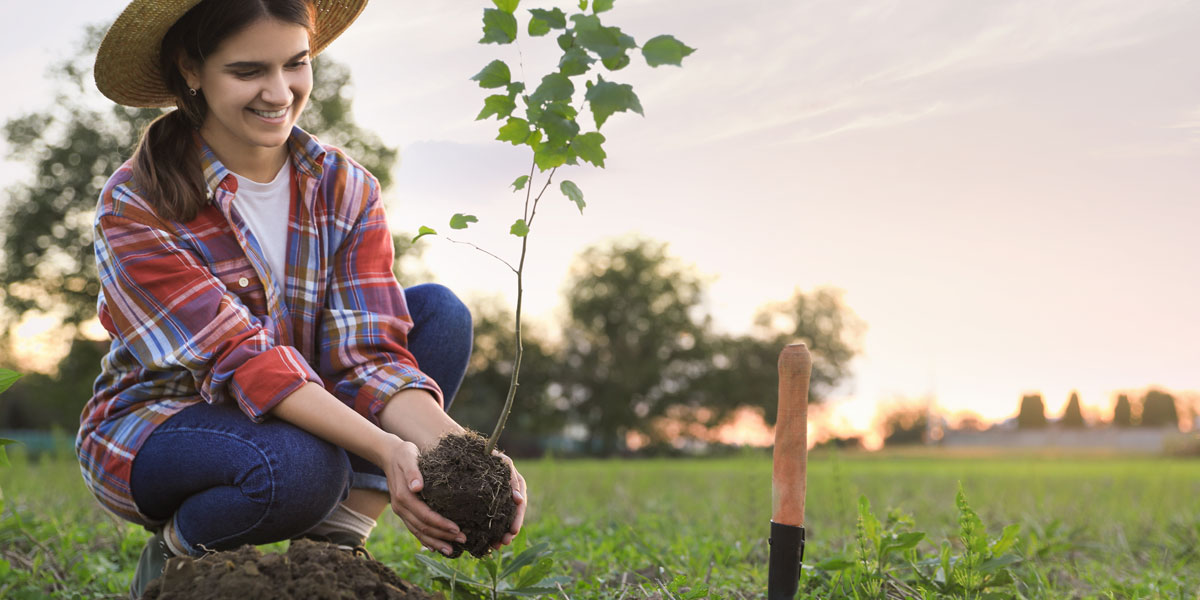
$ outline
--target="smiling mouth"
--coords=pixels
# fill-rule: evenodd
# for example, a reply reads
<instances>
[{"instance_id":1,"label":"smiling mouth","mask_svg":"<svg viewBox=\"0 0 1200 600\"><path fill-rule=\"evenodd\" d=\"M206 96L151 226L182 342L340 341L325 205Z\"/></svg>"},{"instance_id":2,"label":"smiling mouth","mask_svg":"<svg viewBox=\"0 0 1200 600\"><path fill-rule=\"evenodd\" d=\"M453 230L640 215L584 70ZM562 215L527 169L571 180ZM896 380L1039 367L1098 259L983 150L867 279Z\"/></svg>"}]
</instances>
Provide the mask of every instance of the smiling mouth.
<instances>
[{"instance_id":1,"label":"smiling mouth","mask_svg":"<svg viewBox=\"0 0 1200 600\"><path fill-rule=\"evenodd\" d=\"M288 109L287 107L274 111L266 111L254 109L249 109L256 114L265 118L272 119L281 117L287 113Z\"/></svg>"}]
</instances>

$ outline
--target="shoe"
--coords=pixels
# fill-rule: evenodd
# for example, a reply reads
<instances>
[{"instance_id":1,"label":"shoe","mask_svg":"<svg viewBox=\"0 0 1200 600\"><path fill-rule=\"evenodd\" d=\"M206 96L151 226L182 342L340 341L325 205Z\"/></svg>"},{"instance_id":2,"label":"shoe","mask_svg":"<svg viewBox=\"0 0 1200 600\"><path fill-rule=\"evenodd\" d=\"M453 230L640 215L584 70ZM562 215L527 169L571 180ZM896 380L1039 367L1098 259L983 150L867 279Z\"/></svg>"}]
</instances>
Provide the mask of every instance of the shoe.
<instances>
[{"instance_id":1,"label":"shoe","mask_svg":"<svg viewBox=\"0 0 1200 600\"><path fill-rule=\"evenodd\" d=\"M374 560L373 556L365 547L365 538L361 538L351 532L345 531L339 532L331 532L327 534L304 533L293 539L305 539L318 542L323 542L332 544L343 550L351 552L354 556Z\"/></svg>"},{"instance_id":2,"label":"shoe","mask_svg":"<svg viewBox=\"0 0 1200 600\"><path fill-rule=\"evenodd\" d=\"M161 529L154 532L144 547L138 562L134 576L130 586L130 599L138 600L143 594L150 582L161 576L165 568L167 560L174 556L166 544Z\"/></svg>"}]
</instances>

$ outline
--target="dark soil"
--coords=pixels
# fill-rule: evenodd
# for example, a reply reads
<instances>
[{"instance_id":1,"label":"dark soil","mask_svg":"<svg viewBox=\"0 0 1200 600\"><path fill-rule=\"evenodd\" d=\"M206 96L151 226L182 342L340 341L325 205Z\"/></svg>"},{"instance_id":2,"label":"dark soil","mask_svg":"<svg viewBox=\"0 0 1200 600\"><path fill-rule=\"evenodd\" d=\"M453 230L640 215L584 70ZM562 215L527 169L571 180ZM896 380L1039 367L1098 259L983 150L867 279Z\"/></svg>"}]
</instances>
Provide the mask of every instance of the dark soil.
<instances>
[{"instance_id":1,"label":"dark soil","mask_svg":"<svg viewBox=\"0 0 1200 600\"><path fill-rule=\"evenodd\" d=\"M507 463L497 456L485 454L487 439L475 432L469 431L463 435L445 435L433 450L423 453L418 460L418 467L424 479L424 486L419 495L434 511L457 524L468 539L465 543L452 545L452 557L458 557L465 550L477 558L487 555L509 530L515 518L516 506L511 489L512 472Z\"/></svg>"},{"instance_id":2,"label":"dark soil","mask_svg":"<svg viewBox=\"0 0 1200 600\"><path fill-rule=\"evenodd\" d=\"M200 558L178 557L169 560L163 576L152 582L143 595L143 599L180 600L214 600L232 598L252 598L262 600L281 600L297 598L330 600L375 599L404 600L435 600L444 598L425 591L399 578L391 569L376 561L359 557L328 543L305 540L292 541L286 554L260 552L256 547L247 545L236 550L213 553Z\"/></svg>"}]
</instances>

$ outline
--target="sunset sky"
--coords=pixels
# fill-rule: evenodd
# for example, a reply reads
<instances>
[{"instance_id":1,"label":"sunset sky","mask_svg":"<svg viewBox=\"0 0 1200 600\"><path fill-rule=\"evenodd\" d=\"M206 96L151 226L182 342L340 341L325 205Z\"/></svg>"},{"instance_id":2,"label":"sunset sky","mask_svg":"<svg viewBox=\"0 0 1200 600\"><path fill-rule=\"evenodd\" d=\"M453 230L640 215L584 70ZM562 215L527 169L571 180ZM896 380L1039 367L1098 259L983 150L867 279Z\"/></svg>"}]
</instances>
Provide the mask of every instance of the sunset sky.
<instances>
[{"instance_id":1,"label":"sunset sky","mask_svg":"<svg viewBox=\"0 0 1200 600\"><path fill-rule=\"evenodd\" d=\"M750 2L619 0L606 18L642 41L667 32L698 49L683 66L650 69L640 61L605 78L635 85L646 115L617 114L606 125L608 169L577 168L564 174L582 187L589 205L582 217L562 196L551 195L532 234L526 299L532 316L547 322L561 314L561 285L573 255L590 245L633 233L669 242L672 253L712 280L707 305L724 331L746 331L757 307L821 285L843 289L845 302L868 324L853 381L837 393L834 420L852 429L869 427L876 405L930 395L948 413L971 410L993 420L1014 414L1022 392L1041 391L1052 417L1060 413L1072 389L1108 417L1114 392L1156 385L1175 390L1200 390L1200 92L1200 4L1179 1L845 2ZM352 68L356 119L402 153L388 201L394 230L441 227L455 211L479 215L471 241L512 257L519 249L506 231L521 209L506 185L529 168L525 153L493 140L495 122L473 122L486 94L467 79L495 57L518 63L517 47L478 46L482 2L423 3L376 0L327 54ZM54 101L42 75L48 64L72 52L85 25L115 19L124 1L46 1L8 6L0 44L0 66L11 89L0 98L3 120ZM512 274L473 250L432 239L425 260L438 279L466 296L491 293L513 301ZM530 41L522 35L521 57L528 80L540 79L555 59L552 37ZM28 166L0 162L0 185L7 186L28 173Z\"/></svg>"}]
</instances>

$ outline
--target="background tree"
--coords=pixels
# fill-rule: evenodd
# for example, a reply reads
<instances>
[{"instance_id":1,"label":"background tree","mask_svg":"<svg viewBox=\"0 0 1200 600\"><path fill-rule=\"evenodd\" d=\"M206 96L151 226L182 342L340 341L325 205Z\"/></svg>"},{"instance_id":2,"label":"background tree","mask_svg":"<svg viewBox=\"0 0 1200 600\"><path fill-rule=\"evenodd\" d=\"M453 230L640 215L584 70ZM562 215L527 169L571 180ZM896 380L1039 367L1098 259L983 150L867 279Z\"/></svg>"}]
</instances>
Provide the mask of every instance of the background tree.
<instances>
[{"instance_id":1,"label":"background tree","mask_svg":"<svg viewBox=\"0 0 1200 600\"><path fill-rule=\"evenodd\" d=\"M651 420L666 414L669 406L681 404L691 381L700 373L703 340L709 320L699 315L703 288L702 281L692 270L667 254L666 244L636 238L584 249L572 265L566 292L569 319L565 331L565 367L562 378L565 406L571 409L572 417L586 427L597 454L610 455L624 448L624 435L633 430L654 438Z\"/></svg>"},{"instance_id":2,"label":"background tree","mask_svg":"<svg viewBox=\"0 0 1200 600\"><path fill-rule=\"evenodd\" d=\"M1082 428L1086 426L1081 410L1079 397L1077 391L1072 391L1069 401L1059 422L1063 427L1070 428Z\"/></svg>"},{"instance_id":3,"label":"background tree","mask_svg":"<svg viewBox=\"0 0 1200 600\"><path fill-rule=\"evenodd\" d=\"M4 135L11 148L10 157L30 163L34 172L28 181L10 187L0 224L0 280L6 283L0 291L4 310L0 314L0 347L11 347L11 327L29 313L51 314L61 320L64 337L73 340L56 373L23 377L0 401L0 427L45 427L56 423L72 429L78 426L78 412L90 394L105 346L81 337L78 326L94 317L99 285L92 245L95 206L105 180L132 154L144 126L163 113L163 109L137 109L118 106L100 96L92 81L92 66L96 50L107 26L88 27L75 55L49 68L56 96L46 109L13 118L4 123ZM374 174L386 189L397 152L352 121L349 69L323 56L314 61L314 90L300 124L323 141L339 145ZM409 250L409 236L396 236L399 259ZM3 366L16 366L9 357Z\"/></svg>"},{"instance_id":4,"label":"background tree","mask_svg":"<svg viewBox=\"0 0 1200 600\"><path fill-rule=\"evenodd\" d=\"M929 428L929 407L924 404L910 404L898 405L891 409L881 418L884 435L883 445L888 447L923 444L926 440L926 435Z\"/></svg>"},{"instance_id":5,"label":"background tree","mask_svg":"<svg viewBox=\"0 0 1200 600\"><path fill-rule=\"evenodd\" d=\"M813 358L809 398L811 403L820 403L851 374L850 363L858 352L864 324L843 302L841 291L830 288L818 288L809 293L796 290L790 299L765 305L756 312L753 331L749 335L721 336L711 340L707 346L709 365L692 390L693 401L713 409L714 421L719 422L739 407L748 406L760 408L765 422L773 426L777 415L778 393L778 357L781 349L790 343L805 342Z\"/></svg>"},{"instance_id":6,"label":"background tree","mask_svg":"<svg viewBox=\"0 0 1200 600\"><path fill-rule=\"evenodd\" d=\"M1022 397L1017 421L1019 429L1028 429L1045 428L1047 421L1045 415L1045 409L1043 400L1040 394L1027 394Z\"/></svg>"},{"instance_id":7,"label":"background tree","mask_svg":"<svg viewBox=\"0 0 1200 600\"><path fill-rule=\"evenodd\" d=\"M1143 427L1178 427L1179 420L1174 396L1159 390L1149 390L1144 397L1140 422Z\"/></svg>"},{"instance_id":8,"label":"background tree","mask_svg":"<svg viewBox=\"0 0 1200 600\"><path fill-rule=\"evenodd\" d=\"M1120 394L1115 405L1113 415L1112 424L1117 427L1128 427L1132 426L1132 408L1127 394Z\"/></svg>"}]
</instances>

